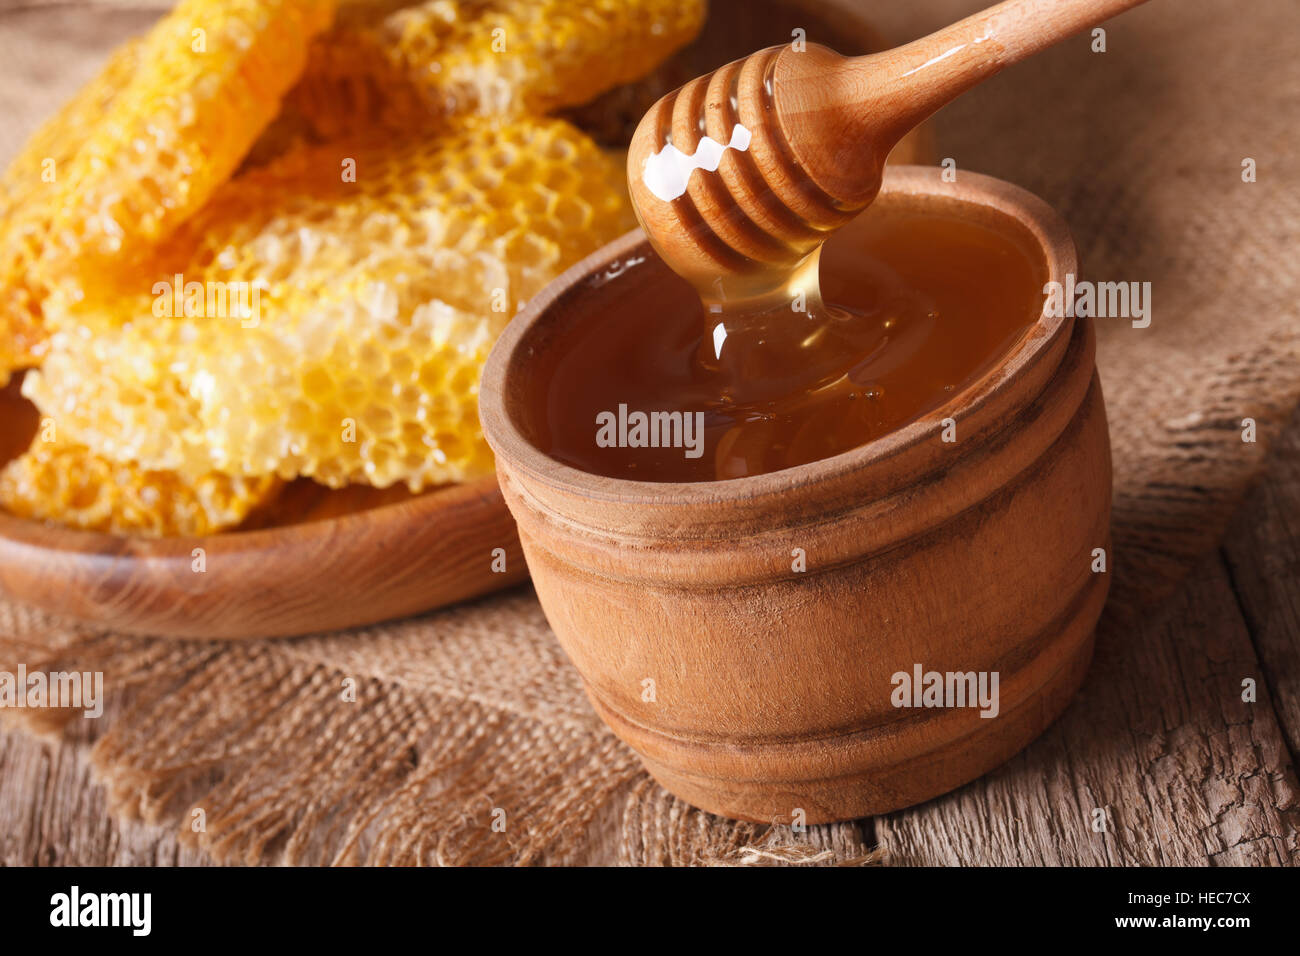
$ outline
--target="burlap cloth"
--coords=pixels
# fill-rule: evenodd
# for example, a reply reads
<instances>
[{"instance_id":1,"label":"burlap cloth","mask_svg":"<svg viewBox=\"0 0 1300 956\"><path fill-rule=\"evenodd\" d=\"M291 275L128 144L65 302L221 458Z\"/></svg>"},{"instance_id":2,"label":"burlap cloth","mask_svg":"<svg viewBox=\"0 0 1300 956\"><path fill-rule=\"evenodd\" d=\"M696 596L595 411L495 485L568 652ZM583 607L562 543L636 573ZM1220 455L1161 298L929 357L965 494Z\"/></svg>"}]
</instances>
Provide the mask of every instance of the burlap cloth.
<instances>
[{"instance_id":1,"label":"burlap cloth","mask_svg":"<svg viewBox=\"0 0 1300 956\"><path fill-rule=\"evenodd\" d=\"M594 717L529 588L415 619L357 631L276 642L234 643L141 639L83 629L18 606L0 604L0 668L104 670L111 705L93 731L93 760L117 812L167 822L223 862L526 863L616 859L628 863L864 862L876 859L855 826L813 827L806 833L724 821L691 809L663 792ZM1115 473L1113 597L1103 623L1098 655L1124 655L1125 640L1107 639L1154 612L1197 556L1212 547L1300 396L1297 122L1300 111L1300 5L1293 0L1157 0L1108 24L1104 54L1083 36L987 83L938 115L939 153L966 169L998 175L1040 194L1064 214L1079 244L1085 279L1151 281L1154 319L1145 330L1118 319L1099 320L1099 362L1110 417ZM148 24L161 1L87 6L5 0L0 6L0 154L10 155L39 121L93 71L112 45ZM979 0L925 0L906 4L875 4L880 22L895 38L918 35L983 5ZM32 731L57 732L64 715L25 711L22 718ZM1242 442L1244 418L1258 421L1258 443ZM1242 161L1257 162L1258 182L1242 182ZM357 702L341 702L343 681L357 681ZM191 809L204 809L207 830L193 833ZM492 829L495 808L505 810L505 831Z\"/></svg>"}]
</instances>

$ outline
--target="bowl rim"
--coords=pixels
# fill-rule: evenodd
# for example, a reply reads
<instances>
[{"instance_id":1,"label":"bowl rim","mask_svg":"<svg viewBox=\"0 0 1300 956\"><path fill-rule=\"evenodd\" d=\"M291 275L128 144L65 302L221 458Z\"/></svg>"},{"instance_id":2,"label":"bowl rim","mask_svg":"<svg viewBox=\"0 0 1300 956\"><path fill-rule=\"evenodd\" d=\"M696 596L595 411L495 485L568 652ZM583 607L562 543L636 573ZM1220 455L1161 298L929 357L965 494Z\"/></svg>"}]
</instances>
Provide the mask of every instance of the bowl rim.
<instances>
[{"instance_id":1,"label":"bowl rim","mask_svg":"<svg viewBox=\"0 0 1300 956\"><path fill-rule=\"evenodd\" d=\"M521 310L498 338L485 365L479 391L479 413L484 435L498 459L497 472L502 475L502 463L561 493L631 505L674 506L748 500L834 481L878 461L895 457L938 434L946 417L959 423L1002 394L1022 371L1034 365L1061 337L1072 332L1073 318L1048 315L1045 300L1038 317L992 367L957 391L942 404L901 427L841 453L809 463L740 478L687 482L660 482L611 477L584 471L549 456L529 441L506 407L521 360L518 353L535 329L568 294L608 267L644 250L654 254L642 229L636 229L593 253L556 278ZM1066 222L1047 202L1026 189L988 175L961 171L954 182L943 181L945 170L937 166L887 165L880 196L911 196L991 210L1015 221L1035 241L1046 263L1046 282L1064 282L1065 274L1077 273L1077 252Z\"/></svg>"},{"instance_id":2,"label":"bowl rim","mask_svg":"<svg viewBox=\"0 0 1300 956\"><path fill-rule=\"evenodd\" d=\"M512 554L518 542L495 476L490 475L402 501L296 524L196 536L144 537L70 528L0 512L0 599L19 602L84 626L153 637L199 639L255 639L287 637L366 626L481 596L524 580L524 561L511 558L509 573L440 574L448 562L444 542L488 537L488 529L503 536L493 542ZM191 566L199 547L209 567L222 569L214 578L197 582Z\"/></svg>"}]
</instances>

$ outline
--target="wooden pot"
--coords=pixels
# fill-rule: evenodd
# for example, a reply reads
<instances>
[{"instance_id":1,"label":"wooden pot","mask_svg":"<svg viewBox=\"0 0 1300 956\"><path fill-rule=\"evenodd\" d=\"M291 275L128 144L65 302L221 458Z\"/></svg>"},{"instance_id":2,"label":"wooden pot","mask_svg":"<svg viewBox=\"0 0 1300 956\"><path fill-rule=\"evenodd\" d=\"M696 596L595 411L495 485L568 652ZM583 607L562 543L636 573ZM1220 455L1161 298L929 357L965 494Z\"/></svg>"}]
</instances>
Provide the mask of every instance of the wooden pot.
<instances>
[{"instance_id":1,"label":"wooden pot","mask_svg":"<svg viewBox=\"0 0 1300 956\"><path fill-rule=\"evenodd\" d=\"M480 412L541 605L563 648L581 673L594 708L668 790L708 812L764 822L827 822L883 813L931 798L975 778L1022 749L1062 711L1084 677L1109 575L1095 572L1095 548L1108 549L1111 472L1105 410L1095 369L1092 321L1043 315L996 367L940 409L878 440L830 459L759 476L719 482L648 483L590 475L552 460L530 443L524 381L560 331L593 309L612 312L619 297L652 294L672 277L635 232L570 270L516 318L495 347L484 374ZM956 183L943 183L938 169L896 166L888 170L879 203L908 203L1023 230L1041 249L1052 282L1077 271L1074 245L1062 220L1039 199L1012 185L964 171ZM922 671L998 674L998 715L984 718L977 707L895 707L896 674L911 674ZM940 440L947 418L955 422L957 442Z\"/></svg>"}]
</instances>

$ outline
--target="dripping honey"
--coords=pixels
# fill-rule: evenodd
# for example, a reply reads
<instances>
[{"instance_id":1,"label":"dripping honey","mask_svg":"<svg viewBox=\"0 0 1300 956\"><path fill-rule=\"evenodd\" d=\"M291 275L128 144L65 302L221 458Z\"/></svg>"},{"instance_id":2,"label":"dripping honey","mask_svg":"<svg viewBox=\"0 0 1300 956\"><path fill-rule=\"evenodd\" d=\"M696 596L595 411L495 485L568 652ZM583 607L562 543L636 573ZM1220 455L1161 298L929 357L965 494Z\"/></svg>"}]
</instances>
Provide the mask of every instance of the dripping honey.
<instances>
[{"instance_id":1,"label":"dripping honey","mask_svg":"<svg viewBox=\"0 0 1300 956\"><path fill-rule=\"evenodd\" d=\"M735 307L705 299L654 259L631 268L658 270L610 310L584 318L565 330L530 383L533 439L550 457L585 471L618 478L666 482L723 480L776 471L839 454L893 431L955 400L1024 337L1041 313L1045 267L1030 238L1016 230L901 205L874 209L835 237L781 293ZM690 426L702 423L702 442Z\"/></svg>"}]
</instances>

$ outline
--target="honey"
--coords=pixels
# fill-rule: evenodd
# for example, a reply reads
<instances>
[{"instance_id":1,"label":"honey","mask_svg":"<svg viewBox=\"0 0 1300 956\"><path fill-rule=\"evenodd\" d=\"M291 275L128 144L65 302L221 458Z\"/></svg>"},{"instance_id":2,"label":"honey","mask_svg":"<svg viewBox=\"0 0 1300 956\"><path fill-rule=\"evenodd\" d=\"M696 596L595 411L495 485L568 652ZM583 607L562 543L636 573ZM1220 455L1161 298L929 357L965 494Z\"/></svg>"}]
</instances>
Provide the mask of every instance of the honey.
<instances>
[{"instance_id":1,"label":"honey","mask_svg":"<svg viewBox=\"0 0 1300 956\"><path fill-rule=\"evenodd\" d=\"M1024 338L1041 313L1046 267L1029 234L945 212L883 202L836 235L780 288L738 301L700 294L655 258L628 267L648 271L612 301L611 308L575 320L548 349L538 351L539 366L531 379L531 440L551 457L584 471L617 478L663 482L714 481L762 474L834 456L885 435L954 401Z\"/></svg>"}]
</instances>

